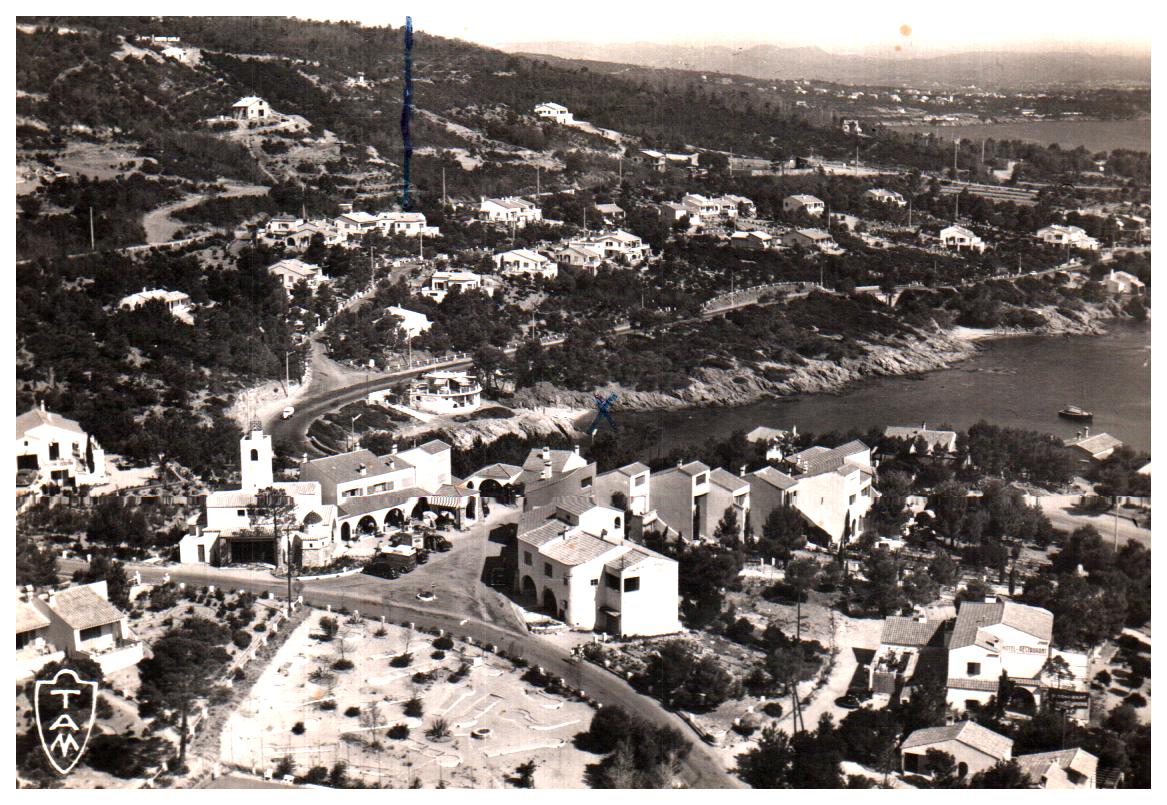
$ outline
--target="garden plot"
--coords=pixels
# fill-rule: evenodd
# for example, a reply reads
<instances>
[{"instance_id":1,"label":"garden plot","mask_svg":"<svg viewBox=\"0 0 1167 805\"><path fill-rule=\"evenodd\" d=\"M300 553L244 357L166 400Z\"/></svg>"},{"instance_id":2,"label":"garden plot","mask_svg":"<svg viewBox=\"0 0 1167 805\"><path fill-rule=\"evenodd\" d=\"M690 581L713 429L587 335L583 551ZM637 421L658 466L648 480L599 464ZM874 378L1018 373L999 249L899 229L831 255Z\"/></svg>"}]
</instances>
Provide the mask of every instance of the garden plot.
<instances>
[{"instance_id":1,"label":"garden plot","mask_svg":"<svg viewBox=\"0 0 1167 805\"><path fill-rule=\"evenodd\" d=\"M262 773L269 769L303 778L315 767L331 768L345 762L349 778L384 787L407 787L417 782L426 787L505 787L519 765L534 760L536 787L584 787L584 768L597 757L574 748L572 738L589 727L593 710L588 704L545 691L523 681L520 668L480 648L400 627L317 612L312 614L289 638L223 728L220 757L222 762ZM331 619L337 622L336 635L324 640Z\"/></svg>"}]
</instances>

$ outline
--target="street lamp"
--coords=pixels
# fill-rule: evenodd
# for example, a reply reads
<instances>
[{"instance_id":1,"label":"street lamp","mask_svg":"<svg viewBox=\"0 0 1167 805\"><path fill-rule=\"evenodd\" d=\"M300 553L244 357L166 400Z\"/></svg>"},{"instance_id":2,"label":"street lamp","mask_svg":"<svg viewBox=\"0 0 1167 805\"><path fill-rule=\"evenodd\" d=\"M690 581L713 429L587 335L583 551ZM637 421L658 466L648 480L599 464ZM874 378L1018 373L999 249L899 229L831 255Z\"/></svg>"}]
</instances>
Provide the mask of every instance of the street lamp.
<instances>
[{"instance_id":1,"label":"street lamp","mask_svg":"<svg viewBox=\"0 0 1167 805\"><path fill-rule=\"evenodd\" d=\"M354 449L354 445L356 444L355 435L355 422L361 418L362 414L358 414L350 419L350 450Z\"/></svg>"}]
</instances>

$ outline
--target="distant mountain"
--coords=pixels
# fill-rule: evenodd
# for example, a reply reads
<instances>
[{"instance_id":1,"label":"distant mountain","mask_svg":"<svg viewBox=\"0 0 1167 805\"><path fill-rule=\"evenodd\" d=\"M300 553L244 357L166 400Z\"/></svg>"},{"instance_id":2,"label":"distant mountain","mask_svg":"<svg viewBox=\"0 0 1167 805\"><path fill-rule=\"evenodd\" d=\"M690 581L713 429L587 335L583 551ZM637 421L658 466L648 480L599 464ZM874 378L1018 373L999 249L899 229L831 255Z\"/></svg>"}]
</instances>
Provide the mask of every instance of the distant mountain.
<instances>
[{"instance_id":1,"label":"distant mountain","mask_svg":"<svg viewBox=\"0 0 1167 805\"><path fill-rule=\"evenodd\" d=\"M720 45L672 45L648 43L602 45L574 42L519 43L504 48L512 52L632 64L644 66L727 73L774 80L813 79L850 84L881 85L936 85L952 87L972 85L988 88L1015 88L1064 84L1084 85L1150 83L1150 55L1098 55L1079 52L970 52L923 58L833 54L816 47L784 47L765 45L737 48Z\"/></svg>"}]
</instances>

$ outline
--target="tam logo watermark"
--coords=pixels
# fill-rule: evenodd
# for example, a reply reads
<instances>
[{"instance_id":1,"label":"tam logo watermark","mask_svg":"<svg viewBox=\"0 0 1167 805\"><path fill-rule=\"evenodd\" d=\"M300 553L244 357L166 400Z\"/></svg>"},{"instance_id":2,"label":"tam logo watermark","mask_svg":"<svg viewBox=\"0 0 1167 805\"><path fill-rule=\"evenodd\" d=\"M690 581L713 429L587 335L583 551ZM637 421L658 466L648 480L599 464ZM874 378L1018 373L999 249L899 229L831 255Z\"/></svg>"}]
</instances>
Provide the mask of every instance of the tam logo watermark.
<instances>
[{"instance_id":1,"label":"tam logo watermark","mask_svg":"<svg viewBox=\"0 0 1167 805\"><path fill-rule=\"evenodd\" d=\"M59 774L64 775L71 771L81 759L95 723L98 686L96 682L81 680L73 669L63 668L58 671L51 680L38 680L35 685L34 700L35 717L42 748L52 766Z\"/></svg>"}]
</instances>

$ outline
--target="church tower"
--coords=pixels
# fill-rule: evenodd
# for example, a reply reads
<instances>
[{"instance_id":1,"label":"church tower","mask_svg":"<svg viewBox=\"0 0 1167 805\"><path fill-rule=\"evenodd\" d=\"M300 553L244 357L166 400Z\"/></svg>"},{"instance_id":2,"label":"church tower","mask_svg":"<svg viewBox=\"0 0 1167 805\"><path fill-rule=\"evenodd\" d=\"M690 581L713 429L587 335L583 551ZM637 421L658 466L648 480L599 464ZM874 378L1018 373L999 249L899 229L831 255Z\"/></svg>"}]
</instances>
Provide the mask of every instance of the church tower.
<instances>
[{"instance_id":1,"label":"church tower","mask_svg":"<svg viewBox=\"0 0 1167 805\"><path fill-rule=\"evenodd\" d=\"M250 432L240 440L242 488L248 492L271 487L273 483L273 453L271 436L264 434L261 424L256 420L251 423Z\"/></svg>"}]
</instances>

